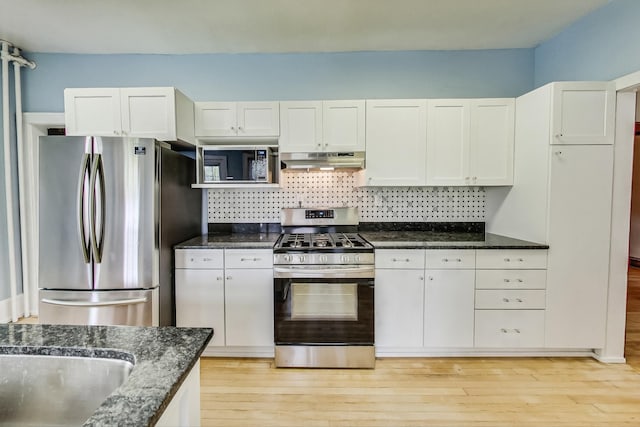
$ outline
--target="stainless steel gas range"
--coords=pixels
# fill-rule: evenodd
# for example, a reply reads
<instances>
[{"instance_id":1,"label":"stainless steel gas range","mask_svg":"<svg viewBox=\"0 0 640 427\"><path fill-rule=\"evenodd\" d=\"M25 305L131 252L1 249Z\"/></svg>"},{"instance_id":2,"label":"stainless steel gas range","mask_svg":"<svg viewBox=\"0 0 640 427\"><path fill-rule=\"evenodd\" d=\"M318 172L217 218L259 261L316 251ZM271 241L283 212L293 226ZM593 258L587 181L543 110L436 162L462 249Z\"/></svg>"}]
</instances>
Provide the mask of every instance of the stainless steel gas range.
<instances>
[{"instance_id":1,"label":"stainless steel gas range","mask_svg":"<svg viewBox=\"0 0 640 427\"><path fill-rule=\"evenodd\" d=\"M375 364L374 335L374 251L372 245L357 234L358 216L357 208L345 208L311 209L298 208L282 210L282 221L283 233L274 246L274 318L275 362L277 367L310 367L373 368Z\"/></svg>"}]
</instances>

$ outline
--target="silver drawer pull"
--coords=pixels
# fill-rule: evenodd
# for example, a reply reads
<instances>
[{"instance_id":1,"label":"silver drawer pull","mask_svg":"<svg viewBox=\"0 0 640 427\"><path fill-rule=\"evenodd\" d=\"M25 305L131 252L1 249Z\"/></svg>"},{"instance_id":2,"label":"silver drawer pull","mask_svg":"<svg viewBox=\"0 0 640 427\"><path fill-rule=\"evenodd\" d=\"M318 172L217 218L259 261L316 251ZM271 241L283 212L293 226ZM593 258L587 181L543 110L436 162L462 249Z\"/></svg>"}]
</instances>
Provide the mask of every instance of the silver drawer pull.
<instances>
[{"instance_id":1,"label":"silver drawer pull","mask_svg":"<svg viewBox=\"0 0 640 427\"><path fill-rule=\"evenodd\" d=\"M518 283L523 283L525 282L521 279L516 279Z\"/></svg>"},{"instance_id":2,"label":"silver drawer pull","mask_svg":"<svg viewBox=\"0 0 640 427\"><path fill-rule=\"evenodd\" d=\"M250 261L256 262L261 260L261 258L241 258L240 260L241 262Z\"/></svg>"},{"instance_id":3,"label":"silver drawer pull","mask_svg":"<svg viewBox=\"0 0 640 427\"><path fill-rule=\"evenodd\" d=\"M508 332L507 329L501 328L500 330L501 332L506 334Z\"/></svg>"},{"instance_id":4,"label":"silver drawer pull","mask_svg":"<svg viewBox=\"0 0 640 427\"><path fill-rule=\"evenodd\" d=\"M410 259L409 258L403 259L392 258L392 262L410 262Z\"/></svg>"},{"instance_id":5,"label":"silver drawer pull","mask_svg":"<svg viewBox=\"0 0 640 427\"><path fill-rule=\"evenodd\" d=\"M524 262L524 259L522 258L518 258L519 263L520 262Z\"/></svg>"},{"instance_id":6,"label":"silver drawer pull","mask_svg":"<svg viewBox=\"0 0 640 427\"><path fill-rule=\"evenodd\" d=\"M462 259L458 258L451 259L447 258L443 258L442 261L445 262L450 262L448 261L457 262L462 262Z\"/></svg>"},{"instance_id":7,"label":"silver drawer pull","mask_svg":"<svg viewBox=\"0 0 640 427\"><path fill-rule=\"evenodd\" d=\"M518 329L514 329L514 332L518 334L520 334L520 330Z\"/></svg>"},{"instance_id":8,"label":"silver drawer pull","mask_svg":"<svg viewBox=\"0 0 640 427\"><path fill-rule=\"evenodd\" d=\"M505 328L501 328L500 331L501 333L506 334L511 332L514 333L519 334L521 333L520 329L515 328L511 330Z\"/></svg>"},{"instance_id":9,"label":"silver drawer pull","mask_svg":"<svg viewBox=\"0 0 640 427\"><path fill-rule=\"evenodd\" d=\"M506 262L510 262L512 260L509 258L504 258L505 263Z\"/></svg>"},{"instance_id":10,"label":"silver drawer pull","mask_svg":"<svg viewBox=\"0 0 640 427\"><path fill-rule=\"evenodd\" d=\"M523 302L523 300L519 298L516 298L516 302L521 303Z\"/></svg>"},{"instance_id":11,"label":"silver drawer pull","mask_svg":"<svg viewBox=\"0 0 640 427\"><path fill-rule=\"evenodd\" d=\"M505 283L510 283L510 279L503 279Z\"/></svg>"},{"instance_id":12,"label":"silver drawer pull","mask_svg":"<svg viewBox=\"0 0 640 427\"><path fill-rule=\"evenodd\" d=\"M503 298L503 300L502 298L503 302L508 303L511 301L507 298Z\"/></svg>"}]
</instances>

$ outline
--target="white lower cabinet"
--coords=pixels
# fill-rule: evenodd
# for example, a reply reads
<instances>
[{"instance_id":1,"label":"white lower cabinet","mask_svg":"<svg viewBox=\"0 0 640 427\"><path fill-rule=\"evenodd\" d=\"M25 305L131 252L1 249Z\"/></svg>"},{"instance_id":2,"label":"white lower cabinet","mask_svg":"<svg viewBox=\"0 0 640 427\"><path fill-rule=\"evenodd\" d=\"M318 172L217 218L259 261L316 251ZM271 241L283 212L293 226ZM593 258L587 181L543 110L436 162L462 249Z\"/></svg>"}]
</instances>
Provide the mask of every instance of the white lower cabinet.
<instances>
[{"instance_id":1,"label":"white lower cabinet","mask_svg":"<svg viewBox=\"0 0 640 427\"><path fill-rule=\"evenodd\" d=\"M226 269L225 294L226 346L274 346L273 316L273 274L272 269Z\"/></svg>"},{"instance_id":2,"label":"white lower cabinet","mask_svg":"<svg viewBox=\"0 0 640 427\"><path fill-rule=\"evenodd\" d=\"M452 348L473 347L474 339L474 277L475 273L473 269L463 270L452 269L448 270L426 270L424 314L424 347L449 347Z\"/></svg>"},{"instance_id":3,"label":"white lower cabinet","mask_svg":"<svg viewBox=\"0 0 640 427\"><path fill-rule=\"evenodd\" d=\"M418 269L376 269L375 276L375 345L379 348L420 348L423 344L424 280L424 268ZM380 255L376 252L376 262Z\"/></svg>"},{"instance_id":4,"label":"white lower cabinet","mask_svg":"<svg viewBox=\"0 0 640 427\"><path fill-rule=\"evenodd\" d=\"M176 283L176 326L193 327L210 327L214 329L214 336L208 347L209 350L239 347L249 349L247 354L251 354L251 349L273 348L273 284L272 249L179 249L175 251L176 261L175 277Z\"/></svg>"},{"instance_id":5,"label":"white lower cabinet","mask_svg":"<svg viewBox=\"0 0 640 427\"><path fill-rule=\"evenodd\" d=\"M475 346L482 348L519 348L523 347L540 348L544 347L544 310L476 310L475 337Z\"/></svg>"},{"instance_id":6,"label":"white lower cabinet","mask_svg":"<svg viewBox=\"0 0 640 427\"><path fill-rule=\"evenodd\" d=\"M440 352L470 354L477 350L489 349L496 351L524 348L541 349L545 347L546 270L547 250L420 249L386 249L376 251L375 301L376 331L376 351L381 355L427 355Z\"/></svg>"},{"instance_id":7,"label":"white lower cabinet","mask_svg":"<svg viewBox=\"0 0 640 427\"><path fill-rule=\"evenodd\" d=\"M547 250L478 250L476 255L475 300L475 348L500 348L504 349L521 348L545 348L546 271L547 259Z\"/></svg>"}]
</instances>

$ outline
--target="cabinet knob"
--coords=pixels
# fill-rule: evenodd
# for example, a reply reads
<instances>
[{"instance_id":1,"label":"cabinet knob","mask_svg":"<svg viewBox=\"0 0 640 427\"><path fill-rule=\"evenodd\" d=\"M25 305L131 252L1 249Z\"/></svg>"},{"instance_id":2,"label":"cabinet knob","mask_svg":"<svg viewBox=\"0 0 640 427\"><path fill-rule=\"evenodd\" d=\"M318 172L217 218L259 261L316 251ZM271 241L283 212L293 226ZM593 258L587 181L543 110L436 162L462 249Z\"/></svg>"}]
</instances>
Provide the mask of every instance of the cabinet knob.
<instances>
[{"instance_id":1,"label":"cabinet knob","mask_svg":"<svg viewBox=\"0 0 640 427\"><path fill-rule=\"evenodd\" d=\"M238 131L242 131L243 129L243 127L242 126L238 126Z\"/></svg>"},{"instance_id":2,"label":"cabinet knob","mask_svg":"<svg viewBox=\"0 0 640 427\"><path fill-rule=\"evenodd\" d=\"M509 258L504 258L505 263L506 262L510 262L512 260Z\"/></svg>"},{"instance_id":3,"label":"cabinet knob","mask_svg":"<svg viewBox=\"0 0 640 427\"><path fill-rule=\"evenodd\" d=\"M523 302L523 300L519 298L516 298L516 302L521 303Z\"/></svg>"},{"instance_id":4,"label":"cabinet knob","mask_svg":"<svg viewBox=\"0 0 640 427\"><path fill-rule=\"evenodd\" d=\"M230 280L233 278L230 276L226 276L226 280Z\"/></svg>"},{"instance_id":5,"label":"cabinet knob","mask_svg":"<svg viewBox=\"0 0 640 427\"><path fill-rule=\"evenodd\" d=\"M223 277L218 276L216 279L218 281L224 280L223 279Z\"/></svg>"},{"instance_id":6,"label":"cabinet knob","mask_svg":"<svg viewBox=\"0 0 640 427\"><path fill-rule=\"evenodd\" d=\"M508 303L511 301L507 298L503 298L503 300L502 298L503 302Z\"/></svg>"}]
</instances>

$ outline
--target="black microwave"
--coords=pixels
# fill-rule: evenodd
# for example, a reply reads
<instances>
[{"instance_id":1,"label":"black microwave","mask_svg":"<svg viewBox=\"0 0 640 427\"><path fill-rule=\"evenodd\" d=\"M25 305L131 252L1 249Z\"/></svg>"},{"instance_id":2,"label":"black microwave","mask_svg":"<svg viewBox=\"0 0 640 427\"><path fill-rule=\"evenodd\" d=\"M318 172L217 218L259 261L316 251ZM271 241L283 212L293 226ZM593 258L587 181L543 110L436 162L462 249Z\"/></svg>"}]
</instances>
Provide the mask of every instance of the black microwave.
<instances>
[{"instance_id":1,"label":"black microwave","mask_svg":"<svg viewBox=\"0 0 640 427\"><path fill-rule=\"evenodd\" d=\"M202 162L202 183L277 183L278 150L276 146L208 146L202 148L201 158Z\"/></svg>"}]
</instances>

